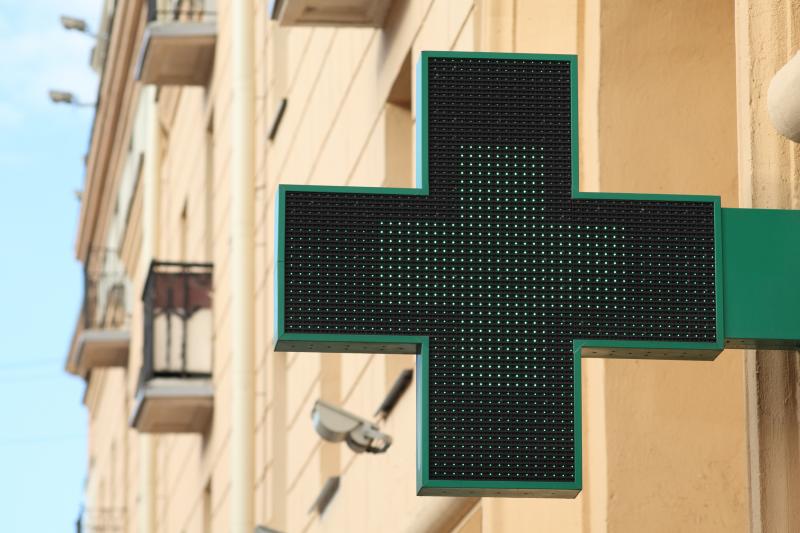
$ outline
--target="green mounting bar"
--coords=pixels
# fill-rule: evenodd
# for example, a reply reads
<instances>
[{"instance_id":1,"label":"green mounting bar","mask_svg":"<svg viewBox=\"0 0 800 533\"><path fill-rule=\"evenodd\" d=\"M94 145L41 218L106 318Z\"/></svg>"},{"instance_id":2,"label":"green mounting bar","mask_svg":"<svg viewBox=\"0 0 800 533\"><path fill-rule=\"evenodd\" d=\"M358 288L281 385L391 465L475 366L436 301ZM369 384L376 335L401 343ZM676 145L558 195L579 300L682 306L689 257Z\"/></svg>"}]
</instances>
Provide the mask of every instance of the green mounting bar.
<instances>
[{"instance_id":1,"label":"green mounting bar","mask_svg":"<svg viewBox=\"0 0 800 533\"><path fill-rule=\"evenodd\" d=\"M784 211L721 209L719 197L579 192L578 170L577 57L560 55L423 52L417 67L417 187L409 189L328 186L280 185L276 200L276 351L417 353L417 490L419 495L574 497L581 491L581 357L713 360L723 348L793 348L800 345L800 322L794 308L800 293L793 271L800 262L800 247L788 245L800 234L800 214Z\"/></svg>"},{"instance_id":2,"label":"green mounting bar","mask_svg":"<svg viewBox=\"0 0 800 533\"><path fill-rule=\"evenodd\" d=\"M800 284L797 279L800 257L800 211L726 208L722 210L722 242L724 281L724 331L726 348L781 349L795 349L800 347L800 315L797 310L800 303Z\"/></svg>"}]
</instances>

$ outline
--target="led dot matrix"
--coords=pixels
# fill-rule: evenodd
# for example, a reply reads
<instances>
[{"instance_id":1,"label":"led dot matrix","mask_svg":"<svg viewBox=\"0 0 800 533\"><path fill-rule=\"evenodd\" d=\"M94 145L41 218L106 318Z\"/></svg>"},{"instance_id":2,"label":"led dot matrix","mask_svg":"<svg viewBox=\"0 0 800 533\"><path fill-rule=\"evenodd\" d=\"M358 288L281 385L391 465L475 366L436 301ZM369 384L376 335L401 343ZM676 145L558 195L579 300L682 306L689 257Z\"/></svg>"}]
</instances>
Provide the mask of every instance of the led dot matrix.
<instances>
[{"instance_id":1,"label":"led dot matrix","mask_svg":"<svg viewBox=\"0 0 800 533\"><path fill-rule=\"evenodd\" d=\"M712 200L654 200L580 197L576 188L574 57L430 53L420 63L421 190L371 190L342 188L286 187L281 198L281 334L353 337L354 343L328 344L329 351L409 351L407 346L388 337L428 337L427 352L417 379L425 380L420 406L421 494L553 494L574 495L580 487L579 366L573 343L578 339L628 342L717 343L715 212L720 206ZM283 349L326 351L320 342L287 343Z\"/></svg>"}]
</instances>

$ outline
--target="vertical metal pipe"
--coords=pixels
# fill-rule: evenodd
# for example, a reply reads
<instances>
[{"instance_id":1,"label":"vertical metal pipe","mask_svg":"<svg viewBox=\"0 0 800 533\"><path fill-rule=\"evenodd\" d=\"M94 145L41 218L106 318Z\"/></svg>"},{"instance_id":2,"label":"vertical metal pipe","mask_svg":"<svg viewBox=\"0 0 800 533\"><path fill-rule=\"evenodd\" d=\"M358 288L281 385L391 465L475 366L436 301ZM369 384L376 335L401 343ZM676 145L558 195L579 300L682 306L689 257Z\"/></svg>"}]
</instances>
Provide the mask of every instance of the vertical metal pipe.
<instances>
[{"instance_id":1,"label":"vertical metal pipe","mask_svg":"<svg viewBox=\"0 0 800 533\"><path fill-rule=\"evenodd\" d=\"M232 0L232 38L232 156L231 189L231 292L232 380L231 493L231 533L252 533L254 526L254 288L254 174L255 170L254 151L254 95L255 91L254 66L254 5L252 0Z\"/></svg>"},{"instance_id":2,"label":"vertical metal pipe","mask_svg":"<svg viewBox=\"0 0 800 533\"><path fill-rule=\"evenodd\" d=\"M139 433L140 485L139 520L139 529L140 533L154 533L155 529L155 504L154 500L155 472L155 447L154 436L146 433Z\"/></svg>"},{"instance_id":3,"label":"vertical metal pipe","mask_svg":"<svg viewBox=\"0 0 800 533\"><path fill-rule=\"evenodd\" d=\"M157 113L156 86L148 86L142 90L141 97L147 102L146 117L146 147L143 174L143 228L140 272L146 272L152 259L157 256L158 226L159 173L161 144ZM155 529L155 436L144 433L139 433L139 533L153 533Z\"/></svg>"}]
</instances>

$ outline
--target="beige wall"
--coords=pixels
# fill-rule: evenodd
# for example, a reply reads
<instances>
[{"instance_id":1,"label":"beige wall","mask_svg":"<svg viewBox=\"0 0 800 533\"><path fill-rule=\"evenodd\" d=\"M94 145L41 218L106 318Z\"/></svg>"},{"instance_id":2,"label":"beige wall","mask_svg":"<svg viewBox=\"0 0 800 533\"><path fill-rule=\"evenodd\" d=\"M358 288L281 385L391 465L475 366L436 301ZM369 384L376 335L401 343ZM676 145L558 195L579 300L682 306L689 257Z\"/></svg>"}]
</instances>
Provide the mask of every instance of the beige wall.
<instances>
[{"instance_id":1,"label":"beige wall","mask_svg":"<svg viewBox=\"0 0 800 533\"><path fill-rule=\"evenodd\" d=\"M85 397L85 404L89 413L89 469L86 488L88 524L122 527L126 519L128 472L125 458L128 454L126 434L128 404L125 392L125 372L121 369L101 369L93 372Z\"/></svg>"},{"instance_id":2,"label":"beige wall","mask_svg":"<svg viewBox=\"0 0 800 533\"><path fill-rule=\"evenodd\" d=\"M602 42L600 108L600 185L602 190L721 195L723 207L737 206L735 52L733 4L725 0L702 2L688 0L645 2L629 0L608 3L600 21L608 38ZM606 425L609 496L608 513L609 528L615 531L634 531L646 522L650 531L744 531L748 525L747 462L743 354L739 351L725 351L712 363L688 363L660 361L606 361Z\"/></svg>"},{"instance_id":3,"label":"beige wall","mask_svg":"<svg viewBox=\"0 0 800 533\"><path fill-rule=\"evenodd\" d=\"M800 146L778 135L769 120L767 112L767 89L771 78L800 48L800 1L736 0L737 73L737 98L739 121L739 148L738 159L740 204L745 207L795 209L800 205ZM751 351L746 354L746 377L749 420L750 466L752 509L752 530L759 533L772 531L789 532L800 529L800 506L796 505L796 495L800 489L800 433L797 428L800 417L800 357L797 352Z\"/></svg>"},{"instance_id":4,"label":"beige wall","mask_svg":"<svg viewBox=\"0 0 800 533\"><path fill-rule=\"evenodd\" d=\"M369 417L401 369L414 367L413 356L275 353L271 350L274 194L278 183L410 186L413 182L413 68L420 50L475 50L578 53L580 62L581 188L585 190L722 195L724 206L738 205L735 20L732 2L725 0L613 0L394 0L383 30L332 28L281 28L268 21L265 1L253 1L257 44L256 135L256 397L256 522L287 532L400 531L484 532L539 531L743 531L748 529L749 503L745 370L741 352L725 352L713 363L584 360L584 491L574 500L416 498L415 494L415 400L412 388L382 427L395 438L391 450L383 456L355 455L345 446L321 442L312 429L308 414L319 397ZM214 420L206 434L156 436L156 487L157 530L166 533L228 530L230 407L229 173L231 153L230 0L217 0L219 33L213 79L207 88L163 88L159 94L159 120L162 133L159 259L214 262ZM89 384L90 442L89 505L125 506L124 530L136 531L138 439L126 426L141 361L141 310L134 306L129 370L98 371ZM140 238L136 211L123 247L136 296L145 278L136 251ZM307 512L327 477L341 475L340 490L322 518ZM289 102L276 138L268 142L266 132L281 98Z\"/></svg>"},{"instance_id":5,"label":"beige wall","mask_svg":"<svg viewBox=\"0 0 800 533\"><path fill-rule=\"evenodd\" d=\"M288 107L277 137L266 149L267 192L263 222L266 236L272 236L273 196L277 183L295 183L411 186L413 112L402 103L386 105L390 94L410 93L414 75L401 72L410 52L414 58L420 49L475 49L474 8L471 1L396 2L389 14L385 31L341 29L276 29L265 38L266 56L276 67L268 72L268 116L282 97L288 97ZM446 528L454 527L468 508L460 500L416 498L414 453L415 405L413 392L405 396L384 427L396 440L386 456L355 455L344 446L321 443L308 420L312 405L318 397L342 404L345 408L368 415L374 411L401 369L414 366L413 356L401 356L271 353L267 342L272 331L266 331L262 344L266 357L260 365L256 388L267 392L257 399L258 434L257 511L259 521L287 531L364 531L414 530L431 523ZM328 476L342 475L342 487L322 520L306 513ZM271 327L272 283L268 283L261 307ZM264 250L266 270L272 265L272 246Z\"/></svg>"}]
</instances>

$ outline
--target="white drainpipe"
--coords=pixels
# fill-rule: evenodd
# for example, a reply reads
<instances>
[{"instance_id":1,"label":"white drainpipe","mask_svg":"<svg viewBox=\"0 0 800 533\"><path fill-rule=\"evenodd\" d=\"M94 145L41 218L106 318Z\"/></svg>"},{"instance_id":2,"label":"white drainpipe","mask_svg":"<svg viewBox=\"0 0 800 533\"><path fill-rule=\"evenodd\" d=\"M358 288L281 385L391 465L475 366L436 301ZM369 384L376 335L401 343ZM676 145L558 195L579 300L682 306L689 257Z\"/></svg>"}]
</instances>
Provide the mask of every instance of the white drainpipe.
<instances>
[{"instance_id":1,"label":"white drainpipe","mask_svg":"<svg viewBox=\"0 0 800 533\"><path fill-rule=\"evenodd\" d=\"M253 0L232 0L232 7L232 100L232 151L230 223L231 227L231 288L232 382L232 429L230 453L231 459L231 533L252 533L254 526L254 287L254 191L255 154L254 145L255 50L254 31L255 10Z\"/></svg>"},{"instance_id":2,"label":"white drainpipe","mask_svg":"<svg viewBox=\"0 0 800 533\"><path fill-rule=\"evenodd\" d=\"M146 272L152 259L156 258L158 247L158 210L160 154L161 148L159 123L157 114L156 87L151 85L142 89L140 97L146 102L145 126L146 144L143 171L143 225L141 252L142 269ZM155 458L156 436L145 433L139 433L139 533L153 533L155 529Z\"/></svg>"},{"instance_id":3,"label":"white drainpipe","mask_svg":"<svg viewBox=\"0 0 800 533\"><path fill-rule=\"evenodd\" d=\"M139 433L140 480L139 525L139 533L153 533L155 530L155 507L154 503L155 481L155 447L154 436L146 433Z\"/></svg>"},{"instance_id":4,"label":"white drainpipe","mask_svg":"<svg viewBox=\"0 0 800 533\"><path fill-rule=\"evenodd\" d=\"M780 134L793 141L800 143L800 51L786 63L774 76L769 87L767 104L771 121Z\"/></svg>"}]
</instances>

